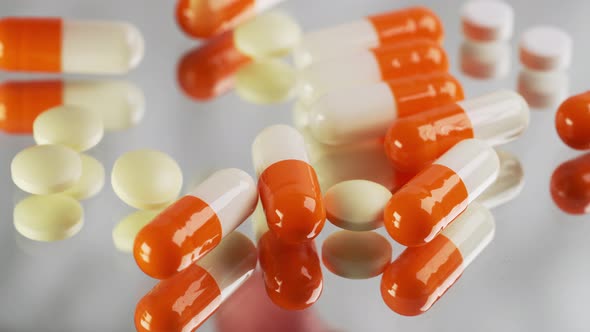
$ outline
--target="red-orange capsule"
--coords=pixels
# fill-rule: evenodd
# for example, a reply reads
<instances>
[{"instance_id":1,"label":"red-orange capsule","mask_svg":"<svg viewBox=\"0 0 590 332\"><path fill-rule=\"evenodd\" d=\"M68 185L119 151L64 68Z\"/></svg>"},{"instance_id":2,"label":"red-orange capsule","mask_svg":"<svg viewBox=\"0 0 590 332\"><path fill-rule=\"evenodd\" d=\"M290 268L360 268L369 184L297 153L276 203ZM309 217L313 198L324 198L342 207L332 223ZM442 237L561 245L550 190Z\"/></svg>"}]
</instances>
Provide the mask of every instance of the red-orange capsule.
<instances>
[{"instance_id":1,"label":"red-orange capsule","mask_svg":"<svg viewBox=\"0 0 590 332\"><path fill-rule=\"evenodd\" d=\"M564 143L575 149L582 150L586 150L590 149L590 90L589 91L573 96L564 101L557 110L555 122L557 132Z\"/></svg>"},{"instance_id":2,"label":"red-orange capsule","mask_svg":"<svg viewBox=\"0 0 590 332\"><path fill-rule=\"evenodd\" d=\"M553 173L551 179L550 189L553 200L558 207L565 212L578 215L590 213L590 153L586 153L580 157L567 161L559 166Z\"/></svg>"}]
</instances>

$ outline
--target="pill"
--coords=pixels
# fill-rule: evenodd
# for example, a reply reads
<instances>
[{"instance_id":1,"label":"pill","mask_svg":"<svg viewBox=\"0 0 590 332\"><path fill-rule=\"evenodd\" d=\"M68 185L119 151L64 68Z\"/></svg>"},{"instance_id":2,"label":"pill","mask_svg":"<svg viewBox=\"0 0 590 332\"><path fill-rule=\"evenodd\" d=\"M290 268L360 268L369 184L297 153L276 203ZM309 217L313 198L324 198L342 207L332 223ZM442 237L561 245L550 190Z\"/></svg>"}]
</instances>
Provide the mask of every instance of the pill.
<instances>
[{"instance_id":1,"label":"pill","mask_svg":"<svg viewBox=\"0 0 590 332\"><path fill-rule=\"evenodd\" d=\"M525 99L531 108L538 109L542 109L553 108L557 106L566 98L569 88L569 79L567 73L563 71L547 71L549 72L529 70L524 68L519 72L517 85L518 91Z\"/></svg>"},{"instance_id":2,"label":"pill","mask_svg":"<svg viewBox=\"0 0 590 332\"><path fill-rule=\"evenodd\" d=\"M295 128L301 131L307 128L309 123L309 119L308 115L309 111L308 106L304 103L301 100L296 101L292 111L292 121Z\"/></svg>"},{"instance_id":3,"label":"pill","mask_svg":"<svg viewBox=\"0 0 590 332\"><path fill-rule=\"evenodd\" d=\"M436 72L446 72L449 67L447 55L440 45L435 42L428 40L419 39L385 46L371 50L360 50L346 53L336 58L318 62L304 69L301 74L302 79L301 97L306 103L310 104L325 93L347 87L353 87L371 83Z\"/></svg>"},{"instance_id":4,"label":"pill","mask_svg":"<svg viewBox=\"0 0 590 332\"><path fill-rule=\"evenodd\" d=\"M238 232L234 232L224 239L218 247L196 264L192 264L185 270L180 272L168 279L161 281L139 301L136 307L134 320L137 331L144 332L195 331L200 326L238 289L252 276L257 262L256 247L246 236Z\"/></svg>"},{"instance_id":5,"label":"pill","mask_svg":"<svg viewBox=\"0 0 590 332\"><path fill-rule=\"evenodd\" d=\"M143 227L149 223L161 212L157 210L139 210L128 215L124 218L113 228L112 235L114 245L116 249L122 252L129 253L133 252L133 243L138 233Z\"/></svg>"},{"instance_id":6,"label":"pill","mask_svg":"<svg viewBox=\"0 0 590 332\"><path fill-rule=\"evenodd\" d=\"M567 32L557 27L549 26L536 26L526 30L521 37L519 45L519 55L521 63L526 67L534 70L549 71L566 69L570 66L572 55L572 39Z\"/></svg>"},{"instance_id":7,"label":"pill","mask_svg":"<svg viewBox=\"0 0 590 332\"><path fill-rule=\"evenodd\" d=\"M501 150L496 150L500 163L500 169L497 179L475 200L480 204L489 209L502 205L512 200L518 196L524 187L524 171L518 157L508 152Z\"/></svg>"},{"instance_id":8,"label":"pill","mask_svg":"<svg viewBox=\"0 0 590 332\"><path fill-rule=\"evenodd\" d=\"M236 48L244 54L253 58L263 58L284 56L290 53L296 45L300 42L302 31L300 27L294 18L283 12L279 11L273 11L259 15L237 27L234 34Z\"/></svg>"},{"instance_id":9,"label":"pill","mask_svg":"<svg viewBox=\"0 0 590 332\"><path fill-rule=\"evenodd\" d=\"M408 248L386 268L381 280L381 295L387 306L396 313L406 316L416 316L428 311L437 300L447 292L463 273L464 271L492 240L495 232L495 222L492 214L485 208L473 202L456 220L431 242L422 246Z\"/></svg>"},{"instance_id":10,"label":"pill","mask_svg":"<svg viewBox=\"0 0 590 332\"><path fill-rule=\"evenodd\" d=\"M235 83L236 92L241 98L249 102L257 104L269 104L282 102L287 100L294 95L297 85L297 74L294 68L287 63L279 59L271 59L267 60L261 60L247 64L238 70L236 74L236 85Z\"/></svg>"},{"instance_id":11,"label":"pill","mask_svg":"<svg viewBox=\"0 0 590 332\"><path fill-rule=\"evenodd\" d=\"M114 191L122 201L131 206L140 209L156 209L166 207L177 198L181 190L183 177L181 170L176 161L166 154L155 150L143 149L125 153L116 160L113 167L111 177L111 183Z\"/></svg>"},{"instance_id":12,"label":"pill","mask_svg":"<svg viewBox=\"0 0 590 332\"><path fill-rule=\"evenodd\" d=\"M590 153L586 153L578 157L565 162L555 169L552 175L550 183L550 190L553 200L558 207L563 211L570 214L577 215L590 214Z\"/></svg>"},{"instance_id":13,"label":"pill","mask_svg":"<svg viewBox=\"0 0 590 332\"><path fill-rule=\"evenodd\" d=\"M326 193L324 198L327 214L327 219L333 224L341 228L353 231L365 231L377 229L383 225L383 211L385 206L392 196L388 189L377 183L365 180L349 180L337 184L331 187Z\"/></svg>"},{"instance_id":14,"label":"pill","mask_svg":"<svg viewBox=\"0 0 590 332\"><path fill-rule=\"evenodd\" d=\"M101 191L105 182L105 172L104 167L100 161L90 156L84 154L80 154L82 165L82 171L80 179L71 187L64 191L63 194L70 196L78 200L84 200L93 197Z\"/></svg>"},{"instance_id":15,"label":"pill","mask_svg":"<svg viewBox=\"0 0 590 332\"><path fill-rule=\"evenodd\" d=\"M351 143L369 139L383 137L394 120L399 117L404 117L464 99L463 87L454 77L448 74L441 73L414 77L339 90L326 94L310 106L309 121L309 128L316 139L322 143L335 145Z\"/></svg>"},{"instance_id":16,"label":"pill","mask_svg":"<svg viewBox=\"0 0 590 332\"><path fill-rule=\"evenodd\" d=\"M14 182L21 190L34 194L49 194L62 192L76 184L82 175L82 162L79 154L75 151L67 147L59 145L40 145L27 148L18 153L12 161L11 166L12 178Z\"/></svg>"},{"instance_id":17,"label":"pill","mask_svg":"<svg viewBox=\"0 0 590 332\"><path fill-rule=\"evenodd\" d=\"M507 76L510 71L511 61L511 49L510 44L503 42L477 42L466 40L461 44L460 51L460 61L461 71L468 76L478 79L499 79ZM490 0L477 0L480 1L492 1Z\"/></svg>"},{"instance_id":18,"label":"pill","mask_svg":"<svg viewBox=\"0 0 590 332\"><path fill-rule=\"evenodd\" d=\"M322 261L325 267L333 273L344 278L351 279L367 279L375 277L382 274L387 265L391 262L392 254L392 248L387 239L375 232L354 232L343 230L334 233L328 236L324 241L322 245Z\"/></svg>"},{"instance_id":19,"label":"pill","mask_svg":"<svg viewBox=\"0 0 590 332\"><path fill-rule=\"evenodd\" d=\"M50 195L33 195L24 199L17 204L14 209L14 225L17 231L23 236L32 240L39 241L54 241L63 240L72 237L80 231L83 225L83 209L79 202L68 196L60 194L52 194Z\"/></svg>"},{"instance_id":20,"label":"pill","mask_svg":"<svg viewBox=\"0 0 590 332\"><path fill-rule=\"evenodd\" d=\"M491 145L500 145L518 138L526 129L529 123L529 108L524 99L518 94L512 91L501 90L474 98L435 108L428 111L397 119L392 124L385 137L385 152L395 168L400 171L416 173L428 165L462 139L475 138L484 140Z\"/></svg>"},{"instance_id":21,"label":"pill","mask_svg":"<svg viewBox=\"0 0 590 332\"><path fill-rule=\"evenodd\" d=\"M274 6L284 0L242 0L228 1L206 0L199 1L189 0L181 0L177 2L176 11L176 20L181 30L189 36L195 38L209 38L226 30L231 29Z\"/></svg>"},{"instance_id":22,"label":"pill","mask_svg":"<svg viewBox=\"0 0 590 332\"><path fill-rule=\"evenodd\" d=\"M467 139L458 143L433 163L413 178L400 189L394 193L384 210L384 226L392 238L401 244L412 247L422 245L431 241L464 210L473 201L496 180L500 167L497 153L483 141L475 139Z\"/></svg>"},{"instance_id":23,"label":"pill","mask_svg":"<svg viewBox=\"0 0 590 332\"><path fill-rule=\"evenodd\" d=\"M258 197L255 182L247 173L238 169L224 169L214 173L189 193L164 210L139 232L136 238L133 251L136 262L143 272L154 278L165 279L186 268L203 257L218 245L222 239L232 232L251 215L257 205Z\"/></svg>"},{"instance_id":24,"label":"pill","mask_svg":"<svg viewBox=\"0 0 590 332\"><path fill-rule=\"evenodd\" d=\"M325 208L316 173L310 164L302 135L295 129L286 125L272 125L261 131L256 137L252 145L252 157L255 170L258 177L258 189L269 227L281 240L289 242L299 242L313 239L320 233L324 225L326 216Z\"/></svg>"},{"instance_id":25,"label":"pill","mask_svg":"<svg viewBox=\"0 0 590 332\"><path fill-rule=\"evenodd\" d=\"M569 98L560 105L556 113L555 124L557 132L564 143L573 148L579 150L590 150L590 91L588 91Z\"/></svg>"},{"instance_id":26,"label":"pill","mask_svg":"<svg viewBox=\"0 0 590 332\"><path fill-rule=\"evenodd\" d=\"M127 23L104 21L87 21L67 20L59 18L27 17L13 17L0 20L0 28L3 32L1 40L3 47L3 53L0 59L0 69L13 71L56 72L88 74L120 74L125 73L137 66L143 57L144 47L143 37L137 28Z\"/></svg>"},{"instance_id":27,"label":"pill","mask_svg":"<svg viewBox=\"0 0 590 332\"><path fill-rule=\"evenodd\" d=\"M514 21L514 12L512 7L508 3L501 1L481 0L467 1L461 9L461 18L463 34L468 38L477 41L489 42L494 41L507 41L512 37Z\"/></svg>"}]
</instances>

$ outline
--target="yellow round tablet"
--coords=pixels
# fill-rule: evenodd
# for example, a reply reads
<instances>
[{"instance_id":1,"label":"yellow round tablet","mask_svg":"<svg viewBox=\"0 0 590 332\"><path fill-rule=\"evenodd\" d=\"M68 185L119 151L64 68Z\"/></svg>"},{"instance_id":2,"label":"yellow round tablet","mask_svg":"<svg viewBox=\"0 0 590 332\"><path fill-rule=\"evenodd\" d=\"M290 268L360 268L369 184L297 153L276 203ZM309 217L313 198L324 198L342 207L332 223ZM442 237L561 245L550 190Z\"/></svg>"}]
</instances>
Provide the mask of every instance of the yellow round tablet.
<instances>
[{"instance_id":1,"label":"yellow round tablet","mask_svg":"<svg viewBox=\"0 0 590 332\"><path fill-rule=\"evenodd\" d=\"M79 202L68 196L61 194L53 194L51 195L29 196L18 203L14 209L14 225L17 231L22 235L32 240L41 241L56 241L66 239L71 237L78 233L81 229L83 224L83 209Z\"/></svg>"},{"instance_id":2,"label":"yellow round tablet","mask_svg":"<svg viewBox=\"0 0 590 332\"><path fill-rule=\"evenodd\" d=\"M302 32L301 28L294 18L283 12L279 11L273 11L259 15L236 28L234 34L234 41L236 48L244 54L256 59L263 58L284 56L291 52L299 43L302 36Z\"/></svg>"},{"instance_id":3,"label":"yellow round tablet","mask_svg":"<svg viewBox=\"0 0 590 332\"><path fill-rule=\"evenodd\" d=\"M101 191L104 185L105 179L105 173L104 166L96 159L90 156L84 154L80 154L82 165L82 174L79 180L74 185L63 192L65 194L79 200L87 199L95 195Z\"/></svg>"},{"instance_id":4,"label":"yellow round tablet","mask_svg":"<svg viewBox=\"0 0 590 332\"><path fill-rule=\"evenodd\" d=\"M114 228L112 232L113 242L117 250L124 252L132 252L135 238L138 232L158 215L159 211L155 210L139 210L127 216L118 223Z\"/></svg>"},{"instance_id":5,"label":"yellow round tablet","mask_svg":"<svg viewBox=\"0 0 590 332\"><path fill-rule=\"evenodd\" d=\"M102 118L94 112L74 106L63 105L55 107L40 114L35 120L33 124L33 133L35 141L39 144L58 144L67 146L77 151L85 151L97 145L103 137L104 129Z\"/></svg>"},{"instance_id":6,"label":"yellow round tablet","mask_svg":"<svg viewBox=\"0 0 590 332\"><path fill-rule=\"evenodd\" d=\"M82 162L79 153L67 147L59 145L40 145L28 148L18 153L12 161L11 166L12 179L17 186L24 191L34 194L49 194L61 192L71 187L80 179L82 172Z\"/></svg>"},{"instance_id":7,"label":"yellow round tablet","mask_svg":"<svg viewBox=\"0 0 590 332\"><path fill-rule=\"evenodd\" d=\"M166 154L155 150L144 149L128 152L121 156L114 164L111 176L112 187L119 198L129 205L139 209L157 209L165 207L174 201L178 196L181 190L183 178L181 170L176 161Z\"/></svg>"},{"instance_id":8,"label":"yellow round tablet","mask_svg":"<svg viewBox=\"0 0 590 332\"><path fill-rule=\"evenodd\" d=\"M237 72L235 88L238 95L245 100L257 104L267 104L278 103L286 100L293 96L297 86L297 74L293 67L282 60L275 59L253 62L243 67Z\"/></svg>"}]
</instances>

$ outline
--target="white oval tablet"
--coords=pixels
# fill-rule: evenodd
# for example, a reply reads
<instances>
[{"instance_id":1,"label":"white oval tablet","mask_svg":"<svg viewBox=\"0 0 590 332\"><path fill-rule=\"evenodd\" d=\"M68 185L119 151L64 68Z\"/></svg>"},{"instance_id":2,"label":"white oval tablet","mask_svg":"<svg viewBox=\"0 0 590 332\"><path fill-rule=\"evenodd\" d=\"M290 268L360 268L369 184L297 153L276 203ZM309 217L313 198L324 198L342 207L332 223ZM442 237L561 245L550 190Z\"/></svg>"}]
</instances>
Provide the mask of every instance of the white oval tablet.
<instances>
[{"instance_id":1,"label":"white oval tablet","mask_svg":"<svg viewBox=\"0 0 590 332\"><path fill-rule=\"evenodd\" d=\"M95 195L101 191L104 185L105 179L105 173L104 166L96 159L90 156L83 154L79 154L82 162L82 174L79 180L71 187L62 193L79 200L87 199Z\"/></svg>"},{"instance_id":2,"label":"white oval tablet","mask_svg":"<svg viewBox=\"0 0 590 332\"><path fill-rule=\"evenodd\" d=\"M513 33L514 17L514 12L512 7L508 4L502 1L496 0L473 0L464 4L461 11L462 26L465 37L477 41L506 41L510 39Z\"/></svg>"},{"instance_id":3,"label":"white oval tablet","mask_svg":"<svg viewBox=\"0 0 590 332\"><path fill-rule=\"evenodd\" d=\"M112 236L115 247L120 251L129 253L133 251L133 246L137 233L146 225L150 222L161 212L157 210L140 210L128 215L119 222L114 228L112 232Z\"/></svg>"},{"instance_id":4,"label":"white oval tablet","mask_svg":"<svg viewBox=\"0 0 590 332\"><path fill-rule=\"evenodd\" d=\"M257 104L269 104L283 102L293 96L297 86L297 74L294 68L282 60L276 59L270 59L250 63L239 69L236 75L236 81L235 88L238 95L245 100Z\"/></svg>"},{"instance_id":5,"label":"white oval tablet","mask_svg":"<svg viewBox=\"0 0 590 332\"><path fill-rule=\"evenodd\" d=\"M518 157L508 152L500 150L496 150L500 161L500 171L494 183L483 192L476 200L477 202L490 209L506 203L518 196L524 187L524 171Z\"/></svg>"},{"instance_id":6,"label":"white oval tablet","mask_svg":"<svg viewBox=\"0 0 590 332\"><path fill-rule=\"evenodd\" d=\"M558 27L548 26L536 26L525 31L522 35L519 47L520 57L521 63L529 69L545 71L562 70L567 69L570 65L572 57L572 39L568 33Z\"/></svg>"}]
</instances>

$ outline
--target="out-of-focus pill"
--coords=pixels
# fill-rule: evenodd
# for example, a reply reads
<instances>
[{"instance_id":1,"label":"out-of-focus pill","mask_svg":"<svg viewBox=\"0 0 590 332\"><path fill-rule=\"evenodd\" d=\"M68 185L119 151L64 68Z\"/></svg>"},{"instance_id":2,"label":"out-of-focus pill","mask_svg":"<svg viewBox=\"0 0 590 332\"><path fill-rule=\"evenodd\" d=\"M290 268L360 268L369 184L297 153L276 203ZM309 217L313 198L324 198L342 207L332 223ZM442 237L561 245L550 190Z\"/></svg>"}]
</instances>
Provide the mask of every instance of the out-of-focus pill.
<instances>
[{"instance_id":1,"label":"out-of-focus pill","mask_svg":"<svg viewBox=\"0 0 590 332\"><path fill-rule=\"evenodd\" d=\"M519 47L520 60L525 67L535 70L548 71L567 69L570 65L572 56L572 39L568 33L558 27L548 26L535 26L527 30L522 34Z\"/></svg>"},{"instance_id":2,"label":"out-of-focus pill","mask_svg":"<svg viewBox=\"0 0 590 332\"><path fill-rule=\"evenodd\" d=\"M17 186L24 191L34 194L49 194L62 192L76 184L79 180L82 174L82 162L79 154L75 151L67 147L59 145L41 145L28 148L18 153L12 161L11 166L12 179Z\"/></svg>"},{"instance_id":3,"label":"out-of-focus pill","mask_svg":"<svg viewBox=\"0 0 590 332\"><path fill-rule=\"evenodd\" d=\"M384 211L384 225L391 237L401 244L411 247L423 245L431 241L464 210L473 201L496 180L500 168L498 154L483 141L475 139L467 139L458 143L393 194Z\"/></svg>"},{"instance_id":4,"label":"out-of-focus pill","mask_svg":"<svg viewBox=\"0 0 590 332\"><path fill-rule=\"evenodd\" d=\"M79 202L68 196L60 194L30 196L24 199L17 204L14 209L14 225L17 231L23 236L36 241L56 241L66 239L72 237L80 231L83 225L83 209Z\"/></svg>"},{"instance_id":5,"label":"out-of-focus pill","mask_svg":"<svg viewBox=\"0 0 590 332\"><path fill-rule=\"evenodd\" d=\"M176 161L166 154L155 150L144 149L125 153L116 160L112 170L111 179L112 186L118 197L130 206L140 209L156 209L165 207L174 201L179 195L182 185L182 172Z\"/></svg>"},{"instance_id":6,"label":"out-of-focus pill","mask_svg":"<svg viewBox=\"0 0 590 332\"><path fill-rule=\"evenodd\" d=\"M105 182L105 173L104 166L96 159L90 156L83 154L80 155L82 166L82 173L80 178L74 185L63 192L63 194L70 196L78 200L83 200L92 197L101 191Z\"/></svg>"},{"instance_id":7,"label":"out-of-focus pill","mask_svg":"<svg viewBox=\"0 0 590 332\"><path fill-rule=\"evenodd\" d=\"M567 213L577 215L590 214L590 152L578 157L563 163L553 172L550 184L550 191L554 202L561 210Z\"/></svg>"},{"instance_id":8,"label":"out-of-focus pill","mask_svg":"<svg viewBox=\"0 0 590 332\"><path fill-rule=\"evenodd\" d=\"M236 75L236 93L242 98L247 101L258 104L266 104L277 103L288 100L293 95L297 86L297 74L295 70L292 66L280 59L270 59L266 60L262 60L250 63L239 69Z\"/></svg>"},{"instance_id":9,"label":"out-of-focus pill","mask_svg":"<svg viewBox=\"0 0 590 332\"><path fill-rule=\"evenodd\" d=\"M588 91L569 98L560 105L556 114L555 123L556 129L558 134L564 143L573 148L579 150L586 150L590 149L590 91Z\"/></svg>"},{"instance_id":10,"label":"out-of-focus pill","mask_svg":"<svg viewBox=\"0 0 590 332\"><path fill-rule=\"evenodd\" d=\"M339 183L330 188L326 193L324 198L327 214L327 219L333 224L344 229L355 231L364 231L376 229L383 225L383 211L385 206L390 199L392 195L388 189L377 183L364 180L351 180Z\"/></svg>"},{"instance_id":11,"label":"out-of-focus pill","mask_svg":"<svg viewBox=\"0 0 590 332\"><path fill-rule=\"evenodd\" d=\"M502 1L480 0L471 0L464 4L461 11L461 17L463 34L468 38L477 41L482 41L486 42L495 41L507 41L512 37L514 21L514 12L512 7L507 3Z\"/></svg>"},{"instance_id":12,"label":"out-of-focus pill","mask_svg":"<svg viewBox=\"0 0 590 332\"><path fill-rule=\"evenodd\" d=\"M497 179L475 200L479 203L489 209L493 208L506 203L518 196L524 187L524 171L518 157L508 152L500 150L496 150L500 161L500 170Z\"/></svg>"},{"instance_id":13,"label":"out-of-focus pill","mask_svg":"<svg viewBox=\"0 0 590 332\"><path fill-rule=\"evenodd\" d=\"M13 17L0 20L0 30L2 34L0 40L3 45L3 52L0 58L0 68L13 71L56 72L92 74L118 74L125 73L138 65L143 57L144 47L143 37L137 28L127 23L102 21L86 21L66 20L59 18L39 18Z\"/></svg>"},{"instance_id":14,"label":"out-of-focus pill","mask_svg":"<svg viewBox=\"0 0 590 332\"><path fill-rule=\"evenodd\" d=\"M517 85L518 91L525 99L531 108L536 109L551 109L556 106L566 98L569 88L569 79L567 73L563 71L535 71L524 68L519 72Z\"/></svg>"},{"instance_id":15,"label":"out-of-focus pill","mask_svg":"<svg viewBox=\"0 0 590 332\"><path fill-rule=\"evenodd\" d=\"M286 55L291 52L296 45L300 42L302 32L300 27L294 18L283 12L277 11L262 14L238 26L235 30L234 35L236 48L244 54L253 58L259 58L278 57Z\"/></svg>"},{"instance_id":16,"label":"out-of-focus pill","mask_svg":"<svg viewBox=\"0 0 590 332\"><path fill-rule=\"evenodd\" d=\"M133 243L139 231L159 214L159 211L155 210L140 210L126 216L115 226L112 232L113 243L114 243L116 249L122 252L131 253L133 250Z\"/></svg>"},{"instance_id":17,"label":"out-of-focus pill","mask_svg":"<svg viewBox=\"0 0 590 332\"><path fill-rule=\"evenodd\" d=\"M391 262L392 254L392 248L387 239L375 232L353 232L344 230L336 232L328 236L324 241L322 245L322 261L325 267L333 273L344 278L351 279L368 279L382 274L386 267Z\"/></svg>"},{"instance_id":18,"label":"out-of-focus pill","mask_svg":"<svg viewBox=\"0 0 590 332\"><path fill-rule=\"evenodd\" d=\"M443 106L402 118L396 119L388 130L385 140L385 152L395 168L400 171L416 173L431 163L438 157L455 145L459 141L470 138L476 138L481 139L492 145L504 144L517 138L528 128L530 112L527 103L520 95L512 91L502 90L478 97Z\"/></svg>"},{"instance_id":19,"label":"out-of-focus pill","mask_svg":"<svg viewBox=\"0 0 590 332\"><path fill-rule=\"evenodd\" d=\"M460 53L460 66L463 73L473 78L480 79L497 79L505 77L510 72L511 58L511 48L509 44L504 42L477 42L466 40L461 44ZM480 1L492 1L490 0L477 0Z\"/></svg>"}]
</instances>

